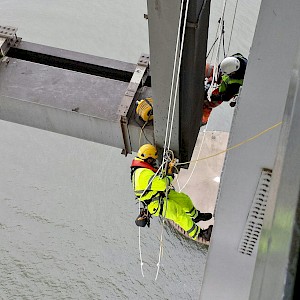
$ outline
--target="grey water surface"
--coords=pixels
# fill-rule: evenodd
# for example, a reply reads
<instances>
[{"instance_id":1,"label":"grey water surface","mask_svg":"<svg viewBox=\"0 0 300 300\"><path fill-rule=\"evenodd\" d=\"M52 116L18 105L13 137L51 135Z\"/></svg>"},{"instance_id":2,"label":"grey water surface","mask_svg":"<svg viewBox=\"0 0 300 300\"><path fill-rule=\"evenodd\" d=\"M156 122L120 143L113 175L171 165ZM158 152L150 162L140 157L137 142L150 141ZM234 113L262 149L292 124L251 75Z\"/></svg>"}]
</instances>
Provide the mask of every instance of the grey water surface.
<instances>
[{"instance_id":1,"label":"grey water surface","mask_svg":"<svg viewBox=\"0 0 300 300\"><path fill-rule=\"evenodd\" d=\"M164 227L163 254L157 281L154 280L157 269L161 224L158 219L152 219L151 227L141 229L141 242L144 276L142 277L140 266L138 230L134 223L138 210L131 187L129 169L133 155L123 156L119 149L7 122L0 120L0 299L188 299L198 299L206 261L207 247L188 240L171 228ZM143 15L148 12L146 0L25 0L0 0L0 24L19 27L18 34L23 40L119 60L135 63L141 53L149 53L147 23ZM260 1L240 0L231 45L231 52L249 53ZM229 131L232 109L222 104L212 116L211 129ZM221 13L223 1L212 0L211 14L210 43L214 38L217 21ZM227 28L230 33L233 12L236 1L227 1L228 19Z\"/></svg>"}]
</instances>

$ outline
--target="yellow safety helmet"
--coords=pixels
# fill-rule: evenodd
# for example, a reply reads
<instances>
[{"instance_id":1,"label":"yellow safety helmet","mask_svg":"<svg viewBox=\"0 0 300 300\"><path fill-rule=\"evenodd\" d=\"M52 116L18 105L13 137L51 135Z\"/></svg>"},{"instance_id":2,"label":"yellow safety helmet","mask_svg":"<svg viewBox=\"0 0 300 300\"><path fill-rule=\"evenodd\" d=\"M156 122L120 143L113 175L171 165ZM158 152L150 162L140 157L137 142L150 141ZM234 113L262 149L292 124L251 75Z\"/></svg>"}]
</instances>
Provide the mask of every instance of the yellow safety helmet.
<instances>
[{"instance_id":1,"label":"yellow safety helmet","mask_svg":"<svg viewBox=\"0 0 300 300\"><path fill-rule=\"evenodd\" d=\"M139 148L138 152L137 157L144 160L148 158L158 159L158 153L156 147L150 144L145 144Z\"/></svg>"}]
</instances>

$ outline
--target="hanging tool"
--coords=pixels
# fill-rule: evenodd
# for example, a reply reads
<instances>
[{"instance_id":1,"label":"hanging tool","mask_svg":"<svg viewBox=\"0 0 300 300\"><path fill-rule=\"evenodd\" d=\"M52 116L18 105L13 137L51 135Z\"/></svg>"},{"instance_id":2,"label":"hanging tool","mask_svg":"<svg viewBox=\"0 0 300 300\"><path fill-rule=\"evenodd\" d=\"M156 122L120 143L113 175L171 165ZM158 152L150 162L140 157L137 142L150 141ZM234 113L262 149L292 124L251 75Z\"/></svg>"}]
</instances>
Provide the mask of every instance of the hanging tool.
<instances>
[{"instance_id":1,"label":"hanging tool","mask_svg":"<svg viewBox=\"0 0 300 300\"><path fill-rule=\"evenodd\" d=\"M146 98L136 102L137 105L136 112L140 117L143 121L147 122L153 119L153 99L151 98Z\"/></svg>"},{"instance_id":2,"label":"hanging tool","mask_svg":"<svg viewBox=\"0 0 300 300\"><path fill-rule=\"evenodd\" d=\"M151 215L147 209L146 207L144 208L140 208L140 213L136 219L135 222L137 226L141 227L145 227L147 225L149 228L150 226L150 221Z\"/></svg>"}]
</instances>

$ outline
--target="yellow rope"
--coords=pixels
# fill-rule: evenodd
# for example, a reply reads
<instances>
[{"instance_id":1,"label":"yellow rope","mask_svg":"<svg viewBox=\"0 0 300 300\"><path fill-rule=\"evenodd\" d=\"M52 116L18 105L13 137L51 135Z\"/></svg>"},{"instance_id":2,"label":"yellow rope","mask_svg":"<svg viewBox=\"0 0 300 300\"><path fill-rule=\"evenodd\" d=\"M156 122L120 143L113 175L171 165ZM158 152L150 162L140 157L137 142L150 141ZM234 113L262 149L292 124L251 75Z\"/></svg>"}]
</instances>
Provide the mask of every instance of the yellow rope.
<instances>
[{"instance_id":1,"label":"yellow rope","mask_svg":"<svg viewBox=\"0 0 300 300\"><path fill-rule=\"evenodd\" d=\"M141 128L139 138L139 149L141 145L141 137L143 130L148 123L149 119L148 117L148 119Z\"/></svg>"},{"instance_id":2,"label":"yellow rope","mask_svg":"<svg viewBox=\"0 0 300 300\"><path fill-rule=\"evenodd\" d=\"M239 147L244 144L249 142L255 139L271 130L277 127L282 124L282 121L262 131L254 136L251 137L235 145L217 153L212 155L201 158L197 160L186 162L181 163L177 163L177 166L199 161L211 158L227 152L231 150Z\"/></svg>"}]
</instances>

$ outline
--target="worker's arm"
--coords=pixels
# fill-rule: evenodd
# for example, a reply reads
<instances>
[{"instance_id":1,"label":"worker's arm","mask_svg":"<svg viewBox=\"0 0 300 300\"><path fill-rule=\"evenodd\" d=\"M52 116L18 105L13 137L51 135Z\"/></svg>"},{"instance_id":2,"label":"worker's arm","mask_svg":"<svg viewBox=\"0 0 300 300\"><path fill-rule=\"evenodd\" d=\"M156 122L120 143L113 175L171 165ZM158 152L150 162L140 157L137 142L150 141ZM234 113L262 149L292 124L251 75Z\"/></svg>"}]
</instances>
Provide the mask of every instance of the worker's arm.
<instances>
[{"instance_id":1,"label":"worker's arm","mask_svg":"<svg viewBox=\"0 0 300 300\"><path fill-rule=\"evenodd\" d=\"M170 184L173 180L173 177L169 175L163 178L159 178L161 177L158 175L155 176L155 173L150 170L146 169L145 169L141 172L140 176L140 180L145 183L145 185L144 189L156 191L165 191L166 189Z\"/></svg>"},{"instance_id":2,"label":"worker's arm","mask_svg":"<svg viewBox=\"0 0 300 300\"><path fill-rule=\"evenodd\" d=\"M239 89L241 85L237 83L233 83L229 85L228 84L226 91L224 93L220 94L221 96L221 101L226 101L224 102L230 101L233 97L239 93Z\"/></svg>"}]
</instances>

